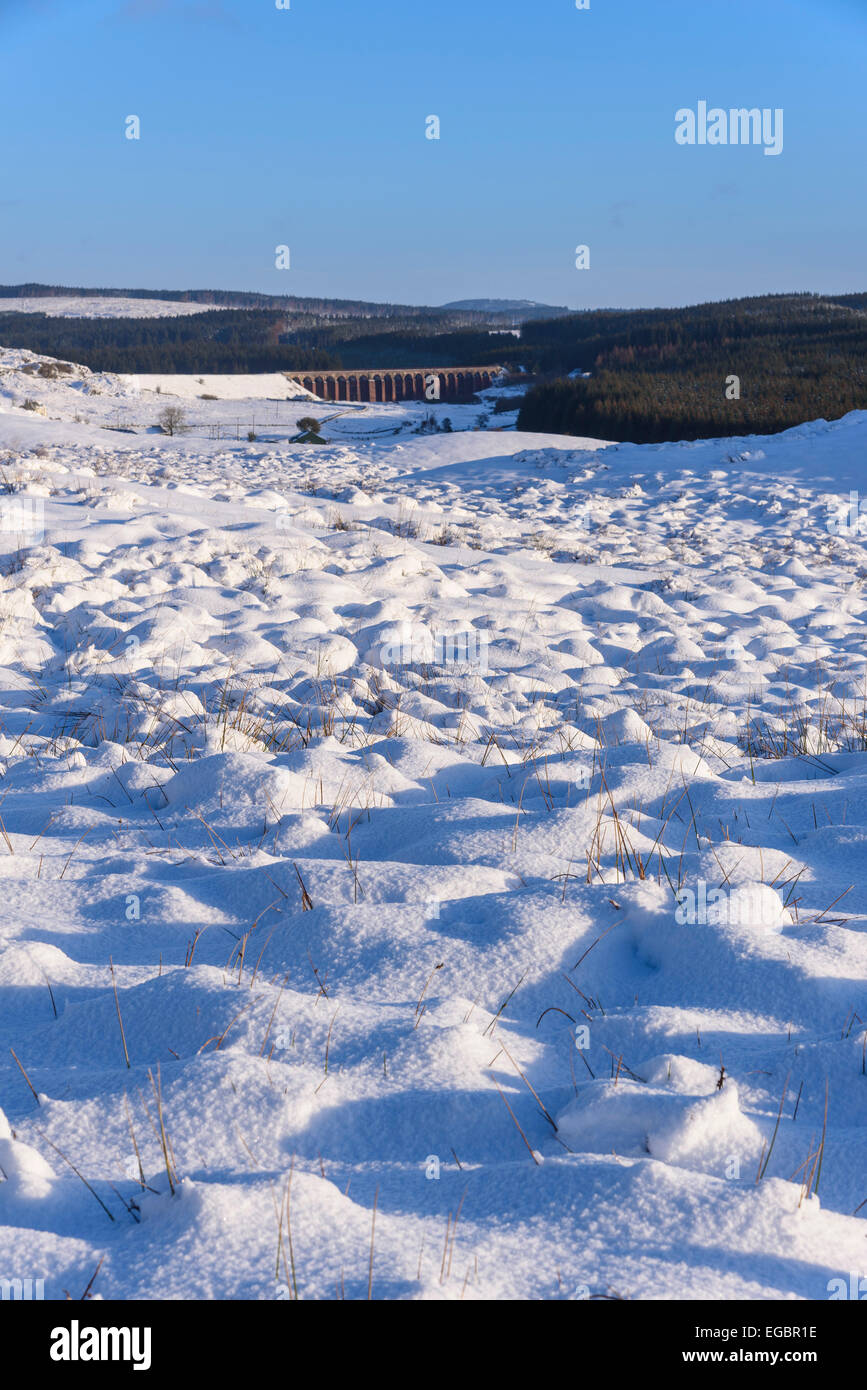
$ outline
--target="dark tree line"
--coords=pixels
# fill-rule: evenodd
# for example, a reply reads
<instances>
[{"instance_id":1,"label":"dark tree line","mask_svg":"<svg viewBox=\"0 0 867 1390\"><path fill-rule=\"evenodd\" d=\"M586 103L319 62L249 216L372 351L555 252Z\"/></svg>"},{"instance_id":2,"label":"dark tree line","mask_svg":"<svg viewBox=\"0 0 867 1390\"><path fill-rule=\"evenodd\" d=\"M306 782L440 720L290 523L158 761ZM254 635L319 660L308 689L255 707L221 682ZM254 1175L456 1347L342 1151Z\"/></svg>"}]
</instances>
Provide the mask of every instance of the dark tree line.
<instances>
[{"instance_id":1,"label":"dark tree line","mask_svg":"<svg viewBox=\"0 0 867 1390\"><path fill-rule=\"evenodd\" d=\"M339 360L327 352L285 344L278 341L285 316L272 310L241 310L216 310L185 316L147 319L137 318L98 319L50 318L42 314L0 313L0 341L4 346L24 348L53 357L79 362L97 372L148 373L224 374L323 369L339 366Z\"/></svg>"},{"instance_id":2,"label":"dark tree line","mask_svg":"<svg viewBox=\"0 0 867 1390\"><path fill-rule=\"evenodd\" d=\"M542 381L529 392L519 414L518 429L648 442L752 433L772 433L815 418L835 419L854 409L867 409L867 294L827 298L795 294L701 306L685 310L640 312L633 315L595 314L529 326L523 349L535 371L555 376L570 368L590 371L591 377Z\"/></svg>"},{"instance_id":3,"label":"dark tree line","mask_svg":"<svg viewBox=\"0 0 867 1390\"><path fill-rule=\"evenodd\" d=\"M349 369L471 365L486 365L501 361L501 344L516 341L513 337L490 335L487 330L444 331L433 323L412 323L395 319L386 331L370 333L370 324L357 320L337 325L333 324L295 330L285 335L285 341L304 347L316 347L337 353L342 367Z\"/></svg>"}]
</instances>

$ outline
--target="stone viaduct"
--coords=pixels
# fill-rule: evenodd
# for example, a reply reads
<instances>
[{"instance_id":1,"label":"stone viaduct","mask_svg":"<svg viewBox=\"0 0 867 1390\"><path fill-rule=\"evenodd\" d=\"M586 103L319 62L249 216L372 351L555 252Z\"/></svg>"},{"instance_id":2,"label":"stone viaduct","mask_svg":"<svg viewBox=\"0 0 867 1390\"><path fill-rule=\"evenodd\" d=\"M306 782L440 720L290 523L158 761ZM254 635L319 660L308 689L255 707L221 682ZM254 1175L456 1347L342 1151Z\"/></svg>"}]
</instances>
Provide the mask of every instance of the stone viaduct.
<instances>
[{"instance_id":1,"label":"stone viaduct","mask_svg":"<svg viewBox=\"0 0 867 1390\"><path fill-rule=\"evenodd\" d=\"M326 401L373 402L391 402L410 399L427 400L434 404L437 400L469 398L476 392L491 385L503 370L499 365L487 366L414 369L351 370L282 373L290 380L297 382L317 397Z\"/></svg>"}]
</instances>

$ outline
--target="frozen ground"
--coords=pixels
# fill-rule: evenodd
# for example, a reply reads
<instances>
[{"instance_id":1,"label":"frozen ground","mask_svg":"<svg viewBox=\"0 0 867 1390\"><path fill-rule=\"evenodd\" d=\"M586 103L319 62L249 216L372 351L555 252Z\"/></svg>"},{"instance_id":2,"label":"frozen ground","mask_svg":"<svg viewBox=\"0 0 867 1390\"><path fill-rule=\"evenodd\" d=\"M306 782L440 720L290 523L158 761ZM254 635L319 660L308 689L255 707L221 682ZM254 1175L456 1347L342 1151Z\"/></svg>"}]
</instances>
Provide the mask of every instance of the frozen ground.
<instances>
[{"instance_id":1,"label":"frozen ground","mask_svg":"<svg viewBox=\"0 0 867 1390\"><path fill-rule=\"evenodd\" d=\"M115 409L159 410L161 398L109 377L34 382L17 371L26 353L0 359L2 522L0 752L0 1278L44 1279L47 1298L92 1292L106 1298L425 1298L823 1299L866 1268L867 779L865 545L841 510L863 484L867 415L808 425L778 437L642 448L505 432L410 436L415 407L371 410L407 436L312 445L210 438L204 421L177 438L105 429ZM212 422L236 418L236 401L215 404ZM32 393L46 416L12 404Z\"/></svg>"}]
</instances>

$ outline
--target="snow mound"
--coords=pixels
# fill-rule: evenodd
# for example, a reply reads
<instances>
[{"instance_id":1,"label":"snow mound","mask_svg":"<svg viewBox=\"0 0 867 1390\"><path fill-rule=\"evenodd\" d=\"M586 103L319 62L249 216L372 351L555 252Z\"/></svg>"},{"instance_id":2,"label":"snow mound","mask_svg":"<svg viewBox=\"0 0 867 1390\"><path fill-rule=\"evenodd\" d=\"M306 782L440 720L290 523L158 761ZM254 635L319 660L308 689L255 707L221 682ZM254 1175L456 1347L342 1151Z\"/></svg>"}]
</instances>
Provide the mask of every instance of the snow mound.
<instances>
[{"instance_id":1,"label":"snow mound","mask_svg":"<svg viewBox=\"0 0 867 1390\"><path fill-rule=\"evenodd\" d=\"M576 1152L615 1153L624 1156L646 1155L663 1162L726 1178L726 1170L759 1155L763 1137L757 1125L741 1112L736 1083L725 1080L721 1089L710 1094L693 1095L619 1078L616 1084L607 1081L572 1101L557 1118L561 1138Z\"/></svg>"}]
</instances>

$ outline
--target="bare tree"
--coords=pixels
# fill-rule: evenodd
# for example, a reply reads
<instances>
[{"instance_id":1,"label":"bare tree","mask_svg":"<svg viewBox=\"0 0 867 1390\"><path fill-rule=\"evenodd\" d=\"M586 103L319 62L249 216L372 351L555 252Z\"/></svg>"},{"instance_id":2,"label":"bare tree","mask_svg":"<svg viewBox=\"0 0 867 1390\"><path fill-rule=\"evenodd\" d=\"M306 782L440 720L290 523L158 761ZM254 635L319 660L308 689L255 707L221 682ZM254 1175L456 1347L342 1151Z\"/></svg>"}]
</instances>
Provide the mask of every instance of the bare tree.
<instances>
[{"instance_id":1,"label":"bare tree","mask_svg":"<svg viewBox=\"0 0 867 1390\"><path fill-rule=\"evenodd\" d=\"M170 436L182 432L187 428L185 414L180 406L166 406L159 415L158 422L163 432Z\"/></svg>"}]
</instances>

